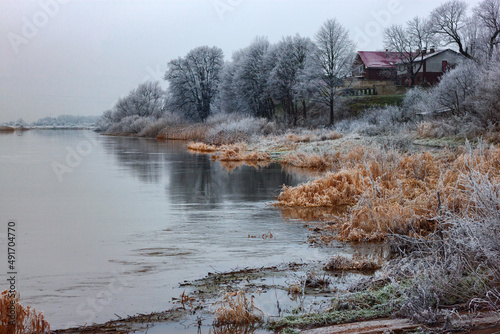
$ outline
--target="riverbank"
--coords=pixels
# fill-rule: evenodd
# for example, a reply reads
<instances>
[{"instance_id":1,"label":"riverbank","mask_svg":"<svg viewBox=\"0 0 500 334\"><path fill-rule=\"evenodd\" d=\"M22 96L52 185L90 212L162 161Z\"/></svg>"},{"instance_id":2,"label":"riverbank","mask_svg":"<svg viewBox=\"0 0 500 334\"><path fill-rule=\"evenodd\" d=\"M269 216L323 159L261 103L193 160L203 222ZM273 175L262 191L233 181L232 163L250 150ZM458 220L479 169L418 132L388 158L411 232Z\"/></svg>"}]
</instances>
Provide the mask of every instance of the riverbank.
<instances>
[{"instance_id":1,"label":"riverbank","mask_svg":"<svg viewBox=\"0 0 500 334\"><path fill-rule=\"evenodd\" d=\"M205 329L213 323L222 325L213 330L230 333L237 331L241 324L250 334L252 328L263 328L290 333L297 330L313 327L388 317L403 317L412 312L409 302L419 298L419 283L403 278L411 276L411 270L396 267L418 264L407 258L424 258L417 248L429 251L435 247L434 242L438 227L450 223L444 219L435 221L443 211L464 217L467 202L460 204L459 199L466 195L467 186L460 177L476 170L494 180L498 179L499 148L482 143L467 146L455 139L431 140L414 138L399 139L397 148L393 138L332 134L331 138L309 133L278 136L264 136L257 140L229 145L216 145L209 143L194 143L187 145L194 154L210 154L213 160L218 160L230 170L242 164L256 166L277 161L285 165L314 171L319 178L311 183L283 189L276 204L281 207L284 216L302 220L310 231L309 244L328 248L332 240L363 242L370 241L386 241L393 251L390 256L383 257L374 262L365 257L360 259L327 259L321 264L302 264L284 269L274 268L249 268L232 272L212 274L198 281L180 283L187 291L179 298L181 318L197 324ZM475 289L472 294L462 294L472 282L484 281L483 274L496 276L495 267L476 277L466 272L451 277L444 275L441 283L453 284L458 296L449 296L434 308L431 321L426 322L424 310L412 309L423 321L413 318L414 323L431 325L420 332L432 332L446 323L454 323L454 331L464 327L460 313L469 309L471 300L487 293ZM318 298L318 293L307 285L319 286L322 301L313 308L305 309L289 306L288 313L283 313L282 297ZM369 267L374 267L383 269L342 289L332 284L336 279ZM144 329L141 316L117 324L130 331ZM253 302L261 296L280 318L269 317ZM243 310L243 317L253 321L217 322L217 310L222 312L224 320ZM313 196L297 202L293 192L309 193ZM428 267L429 272L451 265L442 261L439 267ZM123 330L113 322L101 326L103 330L109 327ZM272 277L283 284L261 284ZM347 171L358 173L351 183ZM353 185L352 189L336 187L347 183ZM322 193L323 189L335 190L335 194ZM394 231L401 223L407 229ZM340 175L338 182L327 179ZM165 321L180 321L166 316ZM367 221L371 223L362 227L359 223ZM398 210L390 211L393 205L399 206ZM359 217L358 225L350 219ZM416 327L409 326L408 331L414 332ZM313 272L315 279L307 278ZM442 249L444 255L451 250ZM98 332L99 325L91 330ZM423 268L421 263L414 269ZM495 277L487 285L495 282ZM388 221L393 225L383 224ZM427 307L425 300L422 307Z\"/></svg>"}]
</instances>

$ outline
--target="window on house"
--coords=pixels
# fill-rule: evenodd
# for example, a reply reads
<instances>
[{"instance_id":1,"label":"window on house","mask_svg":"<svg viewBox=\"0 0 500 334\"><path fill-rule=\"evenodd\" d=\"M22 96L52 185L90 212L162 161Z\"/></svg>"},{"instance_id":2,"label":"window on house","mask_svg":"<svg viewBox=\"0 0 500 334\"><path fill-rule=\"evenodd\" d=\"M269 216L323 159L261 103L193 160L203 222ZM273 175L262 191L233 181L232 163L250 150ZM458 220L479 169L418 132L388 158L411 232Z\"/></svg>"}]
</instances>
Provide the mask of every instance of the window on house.
<instances>
[{"instance_id":1,"label":"window on house","mask_svg":"<svg viewBox=\"0 0 500 334\"><path fill-rule=\"evenodd\" d=\"M442 72L446 72L448 67L448 63L447 60L443 60L442 63Z\"/></svg>"}]
</instances>

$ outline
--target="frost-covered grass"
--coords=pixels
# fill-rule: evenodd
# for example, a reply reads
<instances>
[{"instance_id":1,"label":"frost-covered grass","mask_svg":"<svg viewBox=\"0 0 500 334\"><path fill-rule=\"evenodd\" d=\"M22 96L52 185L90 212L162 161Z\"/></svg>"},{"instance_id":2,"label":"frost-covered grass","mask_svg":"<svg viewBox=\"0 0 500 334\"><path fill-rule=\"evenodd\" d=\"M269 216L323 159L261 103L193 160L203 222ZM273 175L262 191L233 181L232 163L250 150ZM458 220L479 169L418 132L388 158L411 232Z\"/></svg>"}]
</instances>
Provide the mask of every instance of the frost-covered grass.
<instances>
[{"instance_id":1,"label":"frost-covered grass","mask_svg":"<svg viewBox=\"0 0 500 334\"><path fill-rule=\"evenodd\" d=\"M385 286L363 292L350 293L338 296L332 300L331 306L326 310L322 312L287 316L276 321L270 322L268 326L271 330L276 330L287 327L297 327L302 328L324 326L387 317L394 315L403 301L403 299L400 293L401 287L397 284L389 284Z\"/></svg>"},{"instance_id":2,"label":"frost-covered grass","mask_svg":"<svg viewBox=\"0 0 500 334\"><path fill-rule=\"evenodd\" d=\"M345 153L338 152L330 161L335 161L340 170L328 173L324 176L310 182L293 187L284 187L278 198L278 205L285 207L333 207L350 206L349 210L332 218L334 224L330 224L332 239L355 241L369 240L374 241L384 240L388 234L402 234L414 237L427 235L435 231L437 224L435 218L441 208L447 208L455 214L462 214L470 210L468 197L460 190L461 173L470 169L472 164L477 164L481 161L481 172L494 180L500 177L500 148L495 146L483 147L464 153L447 151L436 157L428 152L404 155L392 150L385 150L381 148L360 146Z\"/></svg>"},{"instance_id":3,"label":"frost-covered grass","mask_svg":"<svg viewBox=\"0 0 500 334\"><path fill-rule=\"evenodd\" d=\"M480 147L475 150L470 150L463 157L462 168L457 171L458 175L455 190L456 201L444 206L436 218L438 229L423 242L413 239L395 237L394 241L400 250L410 249L403 258L394 265L392 271L401 277L414 277L414 285L405 292L407 298L402 308L402 313L418 321L432 323L447 313L440 308L444 305L453 305L462 304L464 308L471 309L500 311L500 178L498 170L500 162L497 148ZM459 211L455 206L456 202L463 202Z\"/></svg>"},{"instance_id":4,"label":"frost-covered grass","mask_svg":"<svg viewBox=\"0 0 500 334\"><path fill-rule=\"evenodd\" d=\"M208 144L222 145L227 144L243 143L251 141L254 137L278 133L280 130L276 123L261 118L257 118L238 114L216 114L211 116L204 122L193 122L183 118L176 114L169 114L157 119L150 117L142 117L137 115L124 117L118 122L114 123L108 127L105 133L112 135L131 135L135 136L156 138L166 140L187 140L202 141Z\"/></svg>"}]
</instances>

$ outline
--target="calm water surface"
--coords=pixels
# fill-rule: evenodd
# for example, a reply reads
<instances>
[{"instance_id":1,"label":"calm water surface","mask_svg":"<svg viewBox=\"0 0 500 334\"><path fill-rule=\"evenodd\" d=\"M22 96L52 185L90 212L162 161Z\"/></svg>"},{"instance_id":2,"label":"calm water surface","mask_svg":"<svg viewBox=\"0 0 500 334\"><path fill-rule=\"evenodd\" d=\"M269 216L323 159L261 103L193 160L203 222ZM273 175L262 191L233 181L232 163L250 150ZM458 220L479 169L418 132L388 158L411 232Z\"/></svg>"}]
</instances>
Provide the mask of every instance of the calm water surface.
<instances>
[{"instance_id":1,"label":"calm water surface","mask_svg":"<svg viewBox=\"0 0 500 334\"><path fill-rule=\"evenodd\" d=\"M324 259L331 250L314 249L304 244L308 232L300 222L285 220L277 209L270 205L283 184L294 185L303 181L303 177L285 173L278 164L258 169L242 165L230 171L208 156L189 153L184 142L160 142L153 140L99 136L91 131L63 130L33 130L20 133L0 134L0 190L1 254L2 282L7 271L6 244L7 222L14 219L17 226L17 285L23 303L44 311L53 328L105 321L134 314L165 310L172 306L171 299L183 293L178 282L204 277L207 272L277 264L289 261ZM247 236L259 236L270 231L275 239L251 238Z\"/></svg>"}]
</instances>

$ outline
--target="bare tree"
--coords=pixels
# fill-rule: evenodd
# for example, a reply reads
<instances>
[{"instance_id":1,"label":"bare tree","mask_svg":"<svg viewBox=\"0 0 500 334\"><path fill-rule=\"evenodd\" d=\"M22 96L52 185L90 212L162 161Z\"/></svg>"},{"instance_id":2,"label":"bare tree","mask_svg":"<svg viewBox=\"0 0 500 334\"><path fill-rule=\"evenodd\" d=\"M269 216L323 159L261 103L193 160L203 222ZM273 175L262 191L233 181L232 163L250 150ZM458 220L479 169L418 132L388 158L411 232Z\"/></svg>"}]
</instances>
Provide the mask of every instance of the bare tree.
<instances>
[{"instance_id":1,"label":"bare tree","mask_svg":"<svg viewBox=\"0 0 500 334\"><path fill-rule=\"evenodd\" d=\"M477 5L474 9L474 15L483 33L486 40L488 53L487 53L490 59L492 57L495 47L497 47L500 42L500 0L484 0Z\"/></svg>"},{"instance_id":2,"label":"bare tree","mask_svg":"<svg viewBox=\"0 0 500 334\"><path fill-rule=\"evenodd\" d=\"M430 18L432 25L432 29L433 33L440 37L442 41L445 45L456 44L461 54L470 59L474 59L473 50L473 46L475 42L467 38L469 34L467 30L471 28L467 16L467 4L465 1L455 0L451 0L444 3L432 11Z\"/></svg>"},{"instance_id":3,"label":"bare tree","mask_svg":"<svg viewBox=\"0 0 500 334\"><path fill-rule=\"evenodd\" d=\"M319 100L329 108L329 124L333 126L334 120L334 108L337 98L342 91L342 85L343 81L350 73L354 57L355 44L349 37L348 31L335 19L328 19L322 26L316 34L316 50L310 58L308 64L308 69L314 77L312 78L317 87Z\"/></svg>"},{"instance_id":4,"label":"bare tree","mask_svg":"<svg viewBox=\"0 0 500 334\"><path fill-rule=\"evenodd\" d=\"M220 48L214 47L202 46L192 50L183 58L176 59L169 62L165 78L169 82L170 94L169 102L172 109L183 111L189 118L204 120L210 115L213 100L217 93L220 79L220 74L223 64L223 53Z\"/></svg>"},{"instance_id":5,"label":"bare tree","mask_svg":"<svg viewBox=\"0 0 500 334\"><path fill-rule=\"evenodd\" d=\"M423 65L422 61L425 54L422 50L425 50L434 44L433 34L432 34L429 21L416 17L406 23L406 27L399 25L392 25L384 30L384 41L385 47L389 50L397 53L401 63L405 66L407 75L413 86L416 77Z\"/></svg>"}]
</instances>

